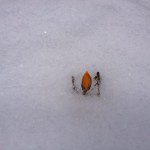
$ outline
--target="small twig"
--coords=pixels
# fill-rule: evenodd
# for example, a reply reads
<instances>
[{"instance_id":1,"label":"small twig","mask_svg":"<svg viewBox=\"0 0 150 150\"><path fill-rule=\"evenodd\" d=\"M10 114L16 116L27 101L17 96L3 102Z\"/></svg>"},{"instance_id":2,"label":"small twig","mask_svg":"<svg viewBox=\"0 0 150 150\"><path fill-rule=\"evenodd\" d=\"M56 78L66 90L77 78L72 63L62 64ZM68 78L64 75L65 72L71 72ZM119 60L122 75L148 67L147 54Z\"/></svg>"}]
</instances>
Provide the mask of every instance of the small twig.
<instances>
[{"instance_id":1,"label":"small twig","mask_svg":"<svg viewBox=\"0 0 150 150\"><path fill-rule=\"evenodd\" d=\"M75 90L75 79L73 75L72 77L72 82L73 90Z\"/></svg>"},{"instance_id":2,"label":"small twig","mask_svg":"<svg viewBox=\"0 0 150 150\"><path fill-rule=\"evenodd\" d=\"M72 76L72 83L73 91L78 92L77 87L75 85L75 78L76 77Z\"/></svg>"},{"instance_id":3,"label":"small twig","mask_svg":"<svg viewBox=\"0 0 150 150\"><path fill-rule=\"evenodd\" d=\"M96 84L93 86L97 86L98 88L98 95L100 95L100 85L101 81L100 74L98 71L96 75L94 78L96 80Z\"/></svg>"}]
</instances>

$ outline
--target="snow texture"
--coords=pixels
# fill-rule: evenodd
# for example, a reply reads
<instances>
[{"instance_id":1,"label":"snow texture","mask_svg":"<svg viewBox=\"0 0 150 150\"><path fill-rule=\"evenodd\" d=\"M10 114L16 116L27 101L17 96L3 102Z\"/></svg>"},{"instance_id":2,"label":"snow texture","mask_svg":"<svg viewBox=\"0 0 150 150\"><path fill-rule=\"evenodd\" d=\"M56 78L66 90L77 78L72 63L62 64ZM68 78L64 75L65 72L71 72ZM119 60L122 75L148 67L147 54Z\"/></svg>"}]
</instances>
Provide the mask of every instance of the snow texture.
<instances>
[{"instance_id":1,"label":"snow texture","mask_svg":"<svg viewBox=\"0 0 150 150\"><path fill-rule=\"evenodd\" d=\"M0 0L0 150L103 150L150 150L150 0ZM101 96L91 95L85 96L78 94L72 92L71 80L71 76L75 75L79 88L82 75L87 70L93 75L99 70L102 76Z\"/></svg>"}]
</instances>

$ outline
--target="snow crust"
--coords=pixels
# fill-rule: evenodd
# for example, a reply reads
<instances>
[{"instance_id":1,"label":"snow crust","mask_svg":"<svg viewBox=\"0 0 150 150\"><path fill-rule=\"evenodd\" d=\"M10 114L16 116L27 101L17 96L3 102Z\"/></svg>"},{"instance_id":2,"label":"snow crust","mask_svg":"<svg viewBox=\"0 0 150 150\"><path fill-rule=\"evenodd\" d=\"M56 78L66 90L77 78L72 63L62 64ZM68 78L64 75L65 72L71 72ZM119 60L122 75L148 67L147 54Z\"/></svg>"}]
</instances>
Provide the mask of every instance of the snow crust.
<instances>
[{"instance_id":1,"label":"snow crust","mask_svg":"<svg viewBox=\"0 0 150 150\"><path fill-rule=\"evenodd\" d=\"M103 150L150 150L150 0L41 0L1 0L0 3L0 150ZM84 96L80 94L72 93L71 76L74 75L80 88L80 81L83 74L87 69L93 75L99 70L102 76L101 97L94 95Z\"/></svg>"}]
</instances>

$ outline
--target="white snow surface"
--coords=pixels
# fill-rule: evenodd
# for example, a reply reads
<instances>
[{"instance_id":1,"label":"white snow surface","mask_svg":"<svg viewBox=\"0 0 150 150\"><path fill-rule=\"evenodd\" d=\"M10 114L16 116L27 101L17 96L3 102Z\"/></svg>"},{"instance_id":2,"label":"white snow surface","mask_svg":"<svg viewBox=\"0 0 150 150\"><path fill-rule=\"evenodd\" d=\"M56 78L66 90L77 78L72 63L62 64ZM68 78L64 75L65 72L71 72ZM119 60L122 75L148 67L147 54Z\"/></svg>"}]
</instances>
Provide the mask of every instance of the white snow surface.
<instances>
[{"instance_id":1,"label":"white snow surface","mask_svg":"<svg viewBox=\"0 0 150 150\"><path fill-rule=\"evenodd\" d=\"M150 150L150 0L0 0L0 150ZM85 96L78 94L72 92L71 77L74 74L80 88L81 77L87 69L93 77L96 71L100 71L102 77L101 96L99 97L94 94Z\"/></svg>"}]
</instances>

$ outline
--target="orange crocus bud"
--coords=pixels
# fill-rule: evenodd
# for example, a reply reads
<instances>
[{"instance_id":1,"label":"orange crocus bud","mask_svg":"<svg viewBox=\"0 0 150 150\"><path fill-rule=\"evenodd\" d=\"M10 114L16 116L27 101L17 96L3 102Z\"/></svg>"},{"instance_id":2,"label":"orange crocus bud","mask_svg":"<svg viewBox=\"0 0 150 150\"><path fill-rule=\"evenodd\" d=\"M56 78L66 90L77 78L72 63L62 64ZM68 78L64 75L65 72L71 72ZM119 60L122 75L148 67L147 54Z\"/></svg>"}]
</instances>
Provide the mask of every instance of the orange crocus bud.
<instances>
[{"instance_id":1,"label":"orange crocus bud","mask_svg":"<svg viewBox=\"0 0 150 150\"><path fill-rule=\"evenodd\" d=\"M86 71L82 78L82 82L81 86L83 91L84 96L86 93L90 88L92 83L92 79L88 71Z\"/></svg>"}]
</instances>

